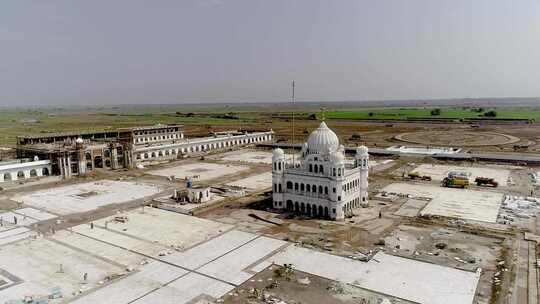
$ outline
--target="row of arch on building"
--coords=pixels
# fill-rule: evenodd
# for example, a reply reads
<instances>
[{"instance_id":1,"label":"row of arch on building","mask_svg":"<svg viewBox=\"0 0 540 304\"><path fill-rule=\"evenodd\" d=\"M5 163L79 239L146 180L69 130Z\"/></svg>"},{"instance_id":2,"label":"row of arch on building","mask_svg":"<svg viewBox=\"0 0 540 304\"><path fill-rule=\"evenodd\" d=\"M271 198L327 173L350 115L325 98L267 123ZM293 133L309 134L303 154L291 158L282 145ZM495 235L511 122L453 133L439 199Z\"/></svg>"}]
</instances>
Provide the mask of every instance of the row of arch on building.
<instances>
[{"instance_id":1,"label":"row of arch on building","mask_svg":"<svg viewBox=\"0 0 540 304\"><path fill-rule=\"evenodd\" d=\"M345 214L352 213L352 210L361 207L361 201L360 197L357 197L352 200L348 202L343 205L343 210ZM365 198L363 198L361 199L365 201Z\"/></svg>"},{"instance_id":2,"label":"row of arch on building","mask_svg":"<svg viewBox=\"0 0 540 304\"><path fill-rule=\"evenodd\" d=\"M292 181L288 181L286 185L287 189L290 190L316 194L323 194L327 195L329 194L329 190L328 186L317 185L313 184L307 184L295 182L294 185ZM336 190L334 187L331 191L335 194ZM279 191L279 189L281 185L278 185L278 189Z\"/></svg>"},{"instance_id":3,"label":"row of arch on building","mask_svg":"<svg viewBox=\"0 0 540 304\"><path fill-rule=\"evenodd\" d=\"M320 218L330 218L330 212L329 207L316 204L300 202L296 201L294 202L291 200L286 200L286 211L291 212L298 214L306 215L311 217ZM282 207L283 202L279 201L275 203L277 207ZM335 208L331 211L335 214Z\"/></svg>"},{"instance_id":4,"label":"row of arch on building","mask_svg":"<svg viewBox=\"0 0 540 304\"><path fill-rule=\"evenodd\" d=\"M2 181L6 182L9 181L13 181L43 176L49 176L50 172L49 168L45 167L44 168L40 168L28 170L24 170L5 172L1 173L0 178L1 176Z\"/></svg>"},{"instance_id":5,"label":"row of arch on building","mask_svg":"<svg viewBox=\"0 0 540 304\"><path fill-rule=\"evenodd\" d=\"M354 179L342 185L342 190L346 192L353 190L358 190L358 189L360 186L360 180L358 179Z\"/></svg>"},{"instance_id":6,"label":"row of arch on building","mask_svg":"<svg viewBox=\"0 0 540 304\"><path fill-rule=\"evenodd\" d=\"M174 133L170 134L154 136L137 137L134 139L135 143L144 143L160 141L167 140L171 140L182 139L183 135L181 134Z\"/></svg>"},{"instance_id":7,"label":"row of arch on building","mask_svg":"<svg viewBox=\"0 0 540 304\"><path fill-rule=\"evenodd\" d=\"M180 154L203 152L230 147L246 144L263 142L271 139L271 135L262 135L245 138L234 139L224 138L222 140L211 143L179 143L182 147L165 149L156 149L155 151L139 152L135 155L137 160L155 159L164 158L173 158Z\"/></svg>"}]
</instances>

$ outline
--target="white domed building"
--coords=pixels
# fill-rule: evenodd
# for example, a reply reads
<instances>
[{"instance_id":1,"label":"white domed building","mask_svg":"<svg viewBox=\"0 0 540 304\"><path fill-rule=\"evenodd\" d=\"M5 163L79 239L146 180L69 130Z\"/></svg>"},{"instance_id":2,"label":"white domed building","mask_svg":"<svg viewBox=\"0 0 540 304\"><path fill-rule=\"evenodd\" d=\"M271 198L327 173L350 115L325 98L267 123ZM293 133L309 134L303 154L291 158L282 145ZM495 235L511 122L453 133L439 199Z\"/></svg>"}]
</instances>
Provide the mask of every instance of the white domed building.
<instances>
[{"instance_id":1,"label":"white domed building","mask_svg":"<svg viewBox=\"0 0 540 304\"><path fill-rule=\"evenodd\" d=\"M368 183L369 161L368 147L362 146L357 148L354 163L347 163L345 156L345 149L339 142L337 135L323 122L310 135L307 142L303 145L301 155L295 160L295 164L287 161L283 150L278 148L273 151L272 165L273 187L273 206L278 209L285 209L291 212L317 217L338 220L344 219L347 215L352 214L352 210L368 204Z\"/></svg>"}]
</instances>

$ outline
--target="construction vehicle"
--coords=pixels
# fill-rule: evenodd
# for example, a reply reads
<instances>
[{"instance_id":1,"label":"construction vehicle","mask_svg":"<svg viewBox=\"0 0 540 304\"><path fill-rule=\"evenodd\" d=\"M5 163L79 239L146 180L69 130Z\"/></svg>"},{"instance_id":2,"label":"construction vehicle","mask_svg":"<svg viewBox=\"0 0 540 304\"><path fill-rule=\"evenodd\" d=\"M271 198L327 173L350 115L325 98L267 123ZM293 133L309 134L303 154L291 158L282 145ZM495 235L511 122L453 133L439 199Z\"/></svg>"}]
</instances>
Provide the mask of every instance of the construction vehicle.
<instances>
[{"instance_id":1,"label":"construction vehicle","mask_svg":"<svg viewBox=\"0 0 540 304\"><path fill-rule=\"evenodd\" d=\"M408 174L408 178L412 180L416 180L417 179L427 181L431 181L432 179L431 177L426 175L422 176L418 173L416 172L412 172Z\"/></svg>"},{"instance_id":2,"label":"construction vehicle","mask_svg":"<svg viewBox=\"0 0 540 304\"><path fill-rule=\"evenodd\" d=\"M476 182L477 186L485 186L498 187L498 182L495 181L494 178L480 177L476 177L475 180L475 184Z\"/></svg>"},{"instance_id":3,"label":"construction vehicle","mask_svg":"<svg viewBox=\"0 0 540 304\"><path fill-rule=\"evenodd\" d=\"M442 186L444 187L455 188L467 188L469 185L469 180L468 178L456 175L452 175L452 176L445 177L442 182Z\"/></svg>"}]
</instances>

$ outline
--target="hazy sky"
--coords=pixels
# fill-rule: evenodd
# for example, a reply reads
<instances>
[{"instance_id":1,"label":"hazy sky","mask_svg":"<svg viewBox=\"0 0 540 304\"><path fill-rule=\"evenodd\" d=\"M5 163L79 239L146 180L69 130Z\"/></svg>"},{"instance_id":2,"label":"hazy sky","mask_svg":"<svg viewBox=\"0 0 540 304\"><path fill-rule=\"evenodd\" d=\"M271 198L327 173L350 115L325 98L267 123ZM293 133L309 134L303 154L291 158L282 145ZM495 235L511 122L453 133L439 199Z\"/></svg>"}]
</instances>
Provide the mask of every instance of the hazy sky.
<instances>
[{"instance_id":1,"label":"hazy sky","mask_svg":"<svg viewBox=\"0 0 540 304\"><path fill-rule=\"evenodd\" d=\"M540 96L540 0L350 0L242 0L178 0L174 1L158 0L64 0L6 0L0 2L0 105L165 103L233 101L287 101L291 79L297 80L298 100L356 100L473 97Z\"/></svg>"}]
</instances>

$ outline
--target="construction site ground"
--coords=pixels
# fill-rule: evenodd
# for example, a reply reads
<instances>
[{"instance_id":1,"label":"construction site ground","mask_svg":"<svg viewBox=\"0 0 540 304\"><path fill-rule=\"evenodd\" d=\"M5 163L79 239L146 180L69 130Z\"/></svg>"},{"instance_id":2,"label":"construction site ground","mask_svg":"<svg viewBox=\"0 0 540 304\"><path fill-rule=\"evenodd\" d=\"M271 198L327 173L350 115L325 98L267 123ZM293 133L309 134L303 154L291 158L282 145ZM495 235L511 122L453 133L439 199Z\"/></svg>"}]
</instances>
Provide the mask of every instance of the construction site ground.
<instances>
[{"instance_id":1,"label":"construction site ground","mask_svg":"<svg viewBox=\"0 0 540 304\"><path fill-rule=\"evenodd\" d=\"M513 224L497 224L504 195L537 196L529 174L540 170L532 167L435 161L428 157L373 158L374 167L370 170L370 203L368 207L354 210L353 216L337 222L285 213L271 208L271 169L268 163L270 151L250 149L179 160L135 170L98 171L91 176L64 181L34 182L4 187L0 194L0 211L3 223L0 232L0 283L0 303L29 294L46 295L58 286L65 297L49 303L170 303L214 303L220 298L226 303L263 303L264 299L255 297L253 287L289 303L318 303L312 299L325 299L329 303L357 303L361 300L401 299L401 303L501 303L537 304L538 274L534 263L538 257L536 241L525 239L524 232L534 235L540 234L540 225L537 217L522 218L516 215ZM226 197L194 210L194 217L158 209L154 198L170 196L174 189L185 189L185 177L200 175L198 182L214 187L244 189L244 195ZM468 189L441 188L440 179L447 171L456 169L471 170L473 175L493 175L501 184L498 188L472 186ZM274 264L292 263L296 268L294 281L282 280L274 287ZM455 200L445 212L432 212L437 197L451 197ZM432 174L432 181L412 181L402 177L415 169L424 174ZM470 205L476 195L490 203L466 212L454 212ZM420 288L437 300L430 301L416 295ZM385 188L401 195L386 197L380 195ZM449 280L458 285L445 286ZM471 217L474 212L485 218ZM397 288L402 283L409 287ZM438 295L445 295L449 302Z\"/></svg>"}]
</instances>

